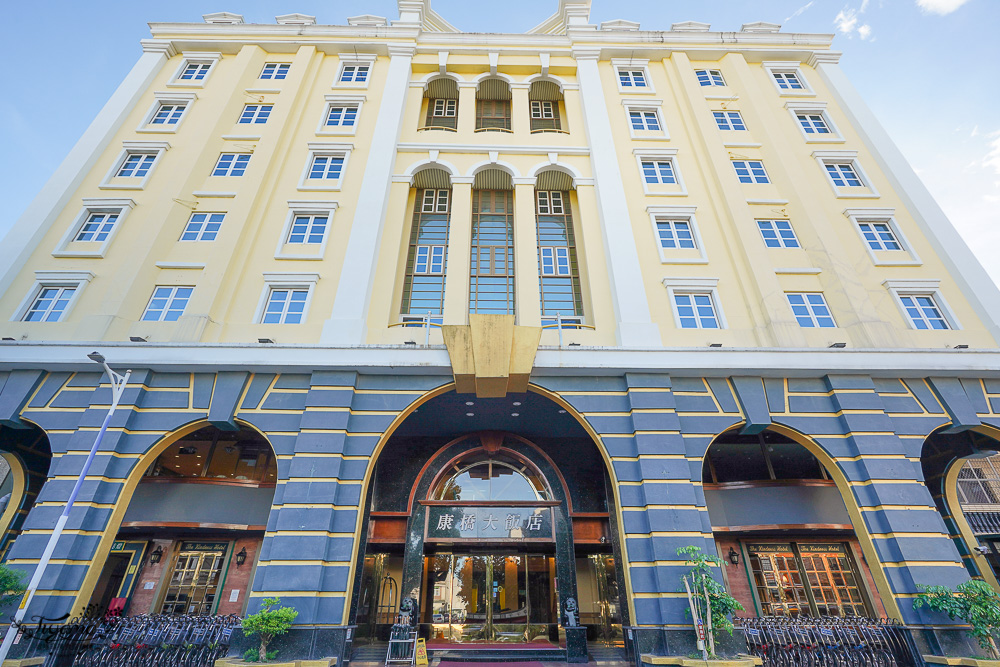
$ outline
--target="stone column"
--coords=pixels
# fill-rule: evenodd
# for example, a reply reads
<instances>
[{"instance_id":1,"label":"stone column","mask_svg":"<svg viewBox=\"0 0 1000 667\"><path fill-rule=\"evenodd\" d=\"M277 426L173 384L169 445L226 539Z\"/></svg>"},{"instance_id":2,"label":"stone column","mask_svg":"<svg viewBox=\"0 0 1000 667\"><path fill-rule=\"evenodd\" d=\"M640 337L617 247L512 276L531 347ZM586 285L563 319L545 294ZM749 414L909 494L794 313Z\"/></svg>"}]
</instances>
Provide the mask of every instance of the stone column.
<instances>
[{"instance_id":1,"label":"stone column","mask_svg":"<svg viewBox=\"0 0 1000 667\"><path fill-rule=\"evenodd\" d=\"M540 326L541 321L540 300L540 283L538 269L537 244L537 234L534 199L535 195L535 178L522 177L514 179L515 186L514 203L514 235L515 293L516 323L523 326Z\"/></svg>"},{"instance_id":2,"label":"stone column","mask_svg":"<svg viewBox=\"0 0 1000 667\"><path fill-rule=\"evenodd\" d=\"M452 196L447 253L445 293L444 297L443 320L445 324L463 325L467 323L470 276L471 234L471 205L473 177L452 177Z\"/></svg>"}]
</instances>

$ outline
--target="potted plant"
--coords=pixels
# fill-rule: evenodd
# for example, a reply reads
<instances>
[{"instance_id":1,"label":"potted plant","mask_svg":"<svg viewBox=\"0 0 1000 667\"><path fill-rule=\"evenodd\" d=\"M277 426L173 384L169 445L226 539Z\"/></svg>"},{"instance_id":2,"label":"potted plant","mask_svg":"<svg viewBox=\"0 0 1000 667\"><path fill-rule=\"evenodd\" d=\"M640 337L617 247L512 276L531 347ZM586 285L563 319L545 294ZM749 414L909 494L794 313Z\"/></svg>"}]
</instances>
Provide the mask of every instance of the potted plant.
<instances>
[{"instance_id":1,"label":"potted plant","mask_svg":"<svg viewBox=\"0 0 1000 667\"><path fill-rule=\"evenodd\" d=\"M725 630L729 635L733 634L734 627L731 618L734 613L744 609L738 600L729 594L723 585L712 577L712 568L723 566L723 562L719 557L704 553L700 547L691 545L677 549L677 554L686 557L686 564L691 568L681 578L685 586L680 590L687 593L690 606L689 612L696 628L701 627L698 637L702 655L698 657L685 657L642 655L642 662L648 665L680 665L684 667L694 667L711 661L731 667L748 667L761 664L761 659L753 656L741 656L737 659L720 659L715 653L715 632Z\"/></svg>"},{"instance_id":2,"label":"potted plant","mask_svg":"<svg viewBox=\"0 0 1000 667\"><path fill-rule=\"evenodd\" d=\"M287 633L298 614L294 607L280 607L280 598L264 598L261 608L257 613L249 615L242 621L242 628L247 635L259 635L260 644L259 649L255 648L248 649L244 655L244 660L248 662L269 662L276 657L277 651L268 652L267 647L274 637Z\"/></svg>"},{"instance_id":3,"label":"potted plant","mask_svg":"<svg viewBox=\"0 0 1000 667\"><path fill-rule=\"evenodd\" d=\"M978 643L981 649L989 654L992 659L988 660L970 657L964 658L933 656L924 656L925 661L940 664L952 664L967 665L971 667L989 665L1000 666L1000 653L991 634L1000 629L1000 595L985 581L972 579L960 584L953 590L946 586L918 586L920 592L913 603L913 608L918 609L925 606L934 611L947 614L951 619L963 621L971 626L971 630L967 631Z\"/></svg>"}]
</instances>

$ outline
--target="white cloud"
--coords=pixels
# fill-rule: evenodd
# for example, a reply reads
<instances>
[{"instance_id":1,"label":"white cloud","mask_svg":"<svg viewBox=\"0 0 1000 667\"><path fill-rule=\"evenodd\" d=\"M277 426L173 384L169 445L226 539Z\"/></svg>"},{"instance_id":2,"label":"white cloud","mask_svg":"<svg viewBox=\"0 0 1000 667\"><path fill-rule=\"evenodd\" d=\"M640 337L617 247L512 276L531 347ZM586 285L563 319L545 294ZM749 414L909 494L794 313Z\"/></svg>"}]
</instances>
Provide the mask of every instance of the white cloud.
<instances>
[{"instance_id":1,"label":"white cloud","mask_svg":"<svg viewBox=\"0 0 1000 667\"><path fill-rule=\"evenodd\" d=\"M869 38L871 34L871 26L867 24L863 24L858 29L858 34L861 39L865 40Z\"/></svg>"},{"instance_id":2,"label":"white cloud","mask_svg":"<svg viewBox=\"0 0 1000 667\"><path fill-rule=\"evenodd\" d=\"M863 0L861 6L856 9L846 7L838 13L834 20L835 25L837 30L850 38L856 34L861 40L871 40L872 28L869 24L860 22L859 16L866 11L870 0Z\"/></svg>"},{"instance_id":3,"label":"white cloud","mask_svg":"<svg viewBox=\"0 0 1000 667\"><path fill-rule=\"evenodd\" d=\"M968 0L916 0L918 7L923 11L927 13L933 13L941 15L946 15L955 11L968 2Z\"/></svg>"},{"instance_id":4,"label":"white cloud","mask_svg":"<svg viewBox=\"0 0 1000 667\"><path fill-rule=\"evenodd\" d=\"M787 17L784 22L786 23L790 21L800 15L807 10L814 4L814 0L810 0L808 3L801 7L791 14L791 16Z\"/></svg>"}]
</instances>

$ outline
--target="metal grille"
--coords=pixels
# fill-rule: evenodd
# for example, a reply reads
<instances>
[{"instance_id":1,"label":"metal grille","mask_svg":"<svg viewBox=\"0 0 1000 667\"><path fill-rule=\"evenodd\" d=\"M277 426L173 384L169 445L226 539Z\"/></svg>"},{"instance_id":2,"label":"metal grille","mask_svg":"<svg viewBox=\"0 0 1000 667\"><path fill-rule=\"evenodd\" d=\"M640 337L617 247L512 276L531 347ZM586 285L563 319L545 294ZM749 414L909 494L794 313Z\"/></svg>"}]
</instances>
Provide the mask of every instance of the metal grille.
<instances>
[{"instance_id":1,"label":"metal grille","mask_svg":"<svg viewBox=\"0 0 1000 667\"><path fill-rule=\"evenodd\" d=\"M808 665L812 667L852 667L856 665L865 665L873 667L913 667L919 664L908 629L894 621L858 617L810 619L781 617L735 618L736 625L743 631L748 653L761 658L765 667L784 667L788 665Z\"/></svg>"},{"instance_id":2,"label":"metal grille","mask_svg":"<svg viewBox=\"0 0 1000 667\"><path fill-rule=\"evenodd\" d=\"M541 307L542 325L554 323L556 316L579 316L583 314L581 289L569 193L564 191L540 191L536 192L536 216L541 296Z\"/></svg>"},{"instance_id":3,"label":"metal grille","mask_svg":"<svg viewBox=\"0 0 1000 667\"><path fill-rule=\"evenodd\" d=\"M473 190L470 296L470 313L514 314L513 214L513 193L509 190Z\"/></svg>"},{"instance_id":4,"label":"metal grille","mask_svg":"<svg viewBox=\"0 0 1000 667\"><path fill-rule=\"evenodd\" d=\"M451 193L450 189L419 189L416 195L404 284L401 311L403 315L442 314L445 283L446 249L448 241Z\"/></svg>"}]
</instances>

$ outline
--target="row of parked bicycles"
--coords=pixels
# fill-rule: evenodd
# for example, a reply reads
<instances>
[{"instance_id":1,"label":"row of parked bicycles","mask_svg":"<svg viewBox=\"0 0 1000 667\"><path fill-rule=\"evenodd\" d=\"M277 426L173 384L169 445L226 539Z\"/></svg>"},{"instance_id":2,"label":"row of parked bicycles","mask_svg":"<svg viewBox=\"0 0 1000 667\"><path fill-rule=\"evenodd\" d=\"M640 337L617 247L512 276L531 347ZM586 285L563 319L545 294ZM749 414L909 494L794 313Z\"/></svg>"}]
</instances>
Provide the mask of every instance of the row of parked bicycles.
<instances>
[{"instance_id":1,"label":"row of parked bicycles","mask_svg":"<svg viewBox=\"0 0 1000 667\"><path fill-rule=\"evenodd\" d=\"M44 667L210 667L219 659L227 655L233 630L240 626L242 620L238 615L218 616L193 616L142 615L130 616L84 617L47 629L41 624L36 628L26 626L25 631L32 643L45 643L48 655Z\"/></svg>"},{"instance_id":2,"label":"row of parked bicycles","mask_svg":"<svg viewBox=\"0 0 1000 667\"><path fill-rule=\"evenodd\" d=\"M912 667L916 664L908 635L901 624L891 619L875 619L856 617L801 618L779 617L761 617L737 619L746 639L748 653L762 658L764 667Z\"/></svg>"}]
</instances>

